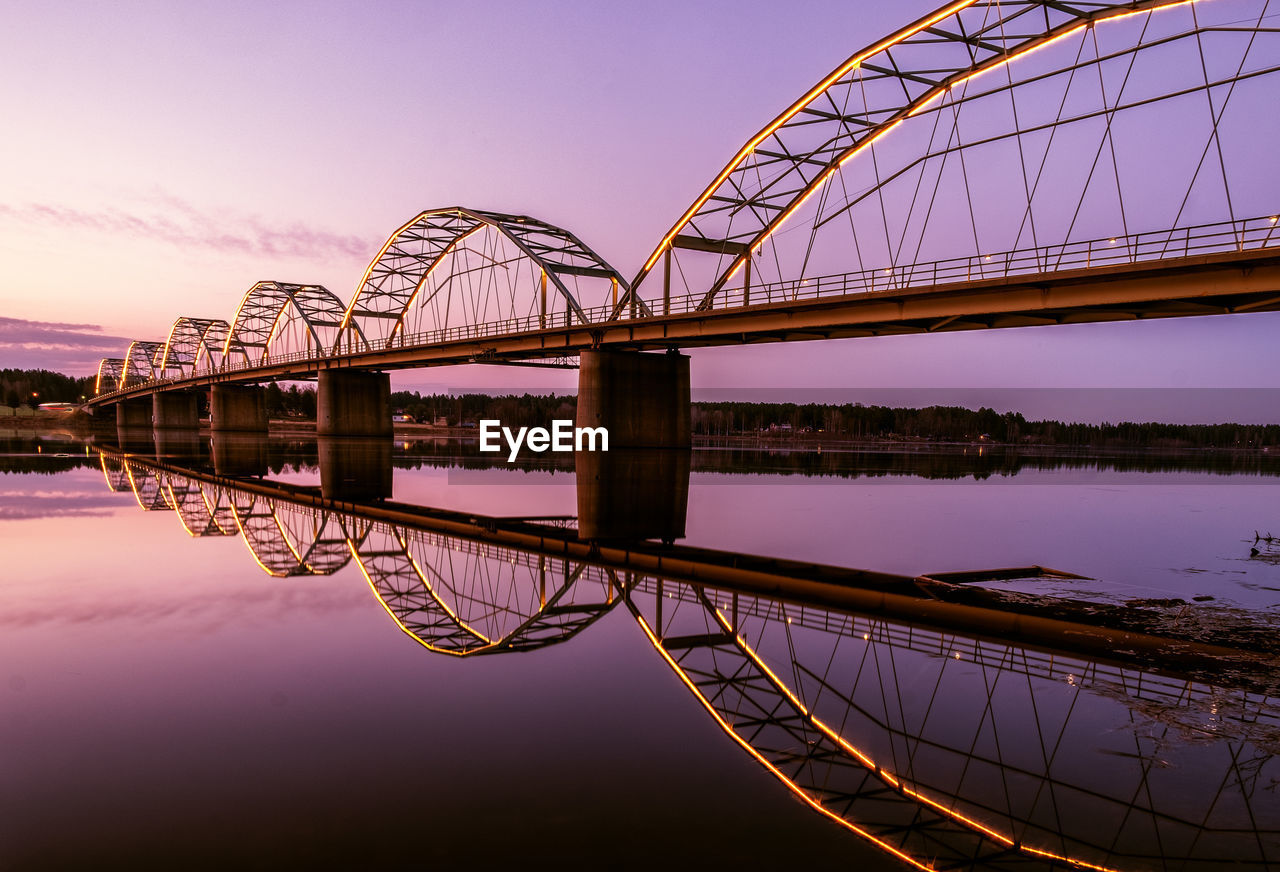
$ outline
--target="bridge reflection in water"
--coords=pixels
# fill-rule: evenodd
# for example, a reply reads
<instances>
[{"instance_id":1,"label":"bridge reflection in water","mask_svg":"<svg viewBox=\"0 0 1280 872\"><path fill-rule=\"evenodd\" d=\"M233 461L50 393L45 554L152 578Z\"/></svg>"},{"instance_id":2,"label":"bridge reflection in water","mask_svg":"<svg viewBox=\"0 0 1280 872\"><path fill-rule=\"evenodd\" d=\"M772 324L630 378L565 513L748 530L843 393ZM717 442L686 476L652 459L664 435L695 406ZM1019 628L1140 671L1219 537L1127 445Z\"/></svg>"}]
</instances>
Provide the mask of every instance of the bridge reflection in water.
<instances>
[{"instance_id":1,"label":"bridge reflection in water","mask_svg":"<svg viewBox=\"0 0 1280 872\"><path fill-rule=\"evenodd\" d=\"M387 502L338 503L314 487L246 480L102 449L101 466L111 490L132 492L144 511L172 510L193 537L239 535L263 570L272 576L329 575L354 562L397 627L430 651L457 657L531 650L567 641L624 603L647 641L729 738L810 807L913 867L945 869L1267 869L1280 862L1280 712L1275 654L1244 633L1214 644L1167 635L1066 603L1011 602L990 591L952 592L947 582L785 562L638 540L619 545L585 537L575 518L499 519ZM591 480L578 504L591 506L599 480ZM998 631L1021 626L1017 642Z\"/></svg>"}]
</instances>

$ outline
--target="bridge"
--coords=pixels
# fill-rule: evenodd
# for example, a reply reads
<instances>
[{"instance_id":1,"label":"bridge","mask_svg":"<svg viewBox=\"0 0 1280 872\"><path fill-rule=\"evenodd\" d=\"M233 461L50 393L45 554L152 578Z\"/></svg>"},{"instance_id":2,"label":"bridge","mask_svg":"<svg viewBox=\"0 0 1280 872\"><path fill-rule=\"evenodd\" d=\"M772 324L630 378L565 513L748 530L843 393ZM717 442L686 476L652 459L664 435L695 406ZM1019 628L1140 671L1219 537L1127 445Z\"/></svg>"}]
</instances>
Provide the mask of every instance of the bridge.
<instances>
[{"instance_id":1,"label":"bridge","mask_svg":"<svg viewBox=\"0 0 1280 872\"><path fill-rule=\"evenodd\" d=\"M178 316L167 338L135 341L119 357L102 360L92 407L114 407L121 426L196 427L200 392L207 391L213 430L264 432L263 381L317 379L320 435L384 435L390 432L389 370L478 363L579 366L579 424L608 427L618 447L677 447L689 445L689 360L678 351L692 347L1280 311L1280 191L1258 121L1272 114L1280 39L1262 0L1145 0L1064 4L1050 0L958 0L852 55L745 143L664 235L630 281L572 232L531 217L457 206L424 210L395 231L375 255L348 302L319 285L264 281L249 288L232 318Z\"/></svg>"},{"instance_id":2,"label":"bridge","mask_svg":"<svg viewBox=\"0 0 1280 872\"><path fill-rule=\"evenodd\" d=\"M916 578L651 543L590 547L576 518L494 518L382 501L370 503L328 500L313 487L261 479L249 481L103 448L99 459L109 488L133 496L143 511L173 512L184 531L196 539L239 537L264 574L280 579L359 573L393 627L428 653L454 658L522 654L571 641L607 617L631 613L638 643L653 648L656 662L671 669L727 738L814 811L917 869L1268 869L1280 861L1280 797L1273 788L1280 768L1280 714L1273 670L1275 643L1251 650L1249 633L1224 634L1223 645L1205 645L1164 618L1141 628L1089 607L1069 616L1064 604L962 591L970 581L929 575ZM1017 616L1020 633L1007 633L1008 617Z\"/></svg>"}]
</instances>

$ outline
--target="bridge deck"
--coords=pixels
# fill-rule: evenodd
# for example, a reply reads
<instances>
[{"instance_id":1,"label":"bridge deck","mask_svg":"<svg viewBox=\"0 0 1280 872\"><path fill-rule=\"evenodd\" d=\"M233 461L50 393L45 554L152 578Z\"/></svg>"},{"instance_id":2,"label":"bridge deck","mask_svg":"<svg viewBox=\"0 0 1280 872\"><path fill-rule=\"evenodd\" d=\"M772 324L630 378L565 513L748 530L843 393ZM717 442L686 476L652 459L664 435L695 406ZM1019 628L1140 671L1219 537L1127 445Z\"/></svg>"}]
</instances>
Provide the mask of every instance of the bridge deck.
<instances>
[{"instance_id":1,"label":"bridge deck","mask_svg":"<svg viewBox=\"0 0 1280 872\"><path fill-rule=\"evenodd\" d=\"M96 396L87 405L101 405L166 390L201 388L209 385L309 378L322 370L341 368L387 370L472 363L518 361L574 354L587 349L645 350L1003 328L1270 311L1280 311L1280 250L1270 248L1223 252L1170 259L953 282L948 284L779 301L733 308L673 312L646 317L528 329L528 324L480 324L436 335L400 336L387 348L329 354L303 353L271 357L265 365L198 373L192 376L144 383Z\"/></svg>"}]
</instances>

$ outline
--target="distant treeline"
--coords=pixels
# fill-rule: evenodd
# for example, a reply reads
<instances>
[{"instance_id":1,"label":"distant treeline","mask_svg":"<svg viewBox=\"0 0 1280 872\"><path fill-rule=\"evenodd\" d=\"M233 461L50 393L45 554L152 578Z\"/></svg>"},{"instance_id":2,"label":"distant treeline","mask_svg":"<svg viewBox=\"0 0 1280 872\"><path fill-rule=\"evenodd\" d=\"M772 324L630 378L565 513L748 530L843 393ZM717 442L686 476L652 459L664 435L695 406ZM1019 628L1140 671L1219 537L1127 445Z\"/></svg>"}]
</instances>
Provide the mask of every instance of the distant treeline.
<instances>
[{"instance_id":1,"label":"distant treeline","mask_svg":"<svg viewBox=\"0 0 1280 872\"><path fill-rule=\"evenodd\" d=\"M89 376L77 378L46 370L0 369L0 401L11 408L23 405L36 406L42 403L55 402L80 402L82 397L89 397L93 395L97 376Z\"/></svg>"},{"instance_id":2,"label":"distant treeline","mask_svg":"<svg viewBox=\"0 0 1280 872\"><path fill-rule=\"evenodd\" d=\"M999 413L986 407L975 410L952 406L934 406L918 409L881 406L744 402L695 402L691 413L694 435L727 437L754 436L863 441L993 442L1013 444L1078 447L1227 448L1255 448L1280 446L1280 425L1186 425L1154 423L1083 424L1054 421L1029 421L1020 413ZM391 395L393 408L424 424L441 421L451 427L473 425L485 418L497 419L509 426L545 425L554 418L572 418L576 408L575 396L537 395L431 394L403 391Z\"/></svg>"},{"instance_id":3,"label":"distant treeline","mask_svg":"<svg viewBox=\"0 0 1280 872\"><path fill-rule=\"evenodd\" d=\"M997 442L1006 444L1104 448L1272 448L1280 446L1280 425L1183 425L1152 423L1085 424L1027 420L1021 413L999 413L987 407L974 410L953 406L933 406L917 409L848 403L839 405L754 402L695 402L691 413L694 436L841 441ZM418 422L456 427L476 426L481 419L497 419L507 426L545 426L555 419L574 418L577 397L554 395L421 394L415 390L391 393L392 409ZM11 406L49 402L76 402L93 392L95 377L74 378L45 370L0 369L0 400ZM313 420L316 414L315 388L272 384L265 389L268 415Z\"/></svg>"},{"instance_id":4,"label":"distant treeline","mask_svg":"<svg viewBox=\"0 0 1280 872\"><path fill-rule=\"evenodd\" d=\"M1280 425L1184 425L1153 423L1086 424L1028 420L1019 413L999 413L985 406L976 411L954 406L934 406L918 409L881 406L735 402L693 403L694 434L720 436L766 433L816 434L853 440L911 440L953 442L991 441L1000 443L1080 447L1231 448L1280 446Z\"/></svg>"}]
</instances>

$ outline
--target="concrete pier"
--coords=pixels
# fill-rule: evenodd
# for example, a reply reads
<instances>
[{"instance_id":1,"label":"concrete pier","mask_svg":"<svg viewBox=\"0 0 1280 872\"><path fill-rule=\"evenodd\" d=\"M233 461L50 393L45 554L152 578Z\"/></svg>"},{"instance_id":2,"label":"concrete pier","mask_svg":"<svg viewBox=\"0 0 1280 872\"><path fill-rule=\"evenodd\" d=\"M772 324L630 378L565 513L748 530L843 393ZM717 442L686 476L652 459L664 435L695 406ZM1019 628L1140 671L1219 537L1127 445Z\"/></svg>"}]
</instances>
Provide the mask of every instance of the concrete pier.
<instances>
[{"instance_id":1,"label":"concrete pier","mask_svg":"<svg viewBox=\"0 0 1280 872\"><path fill-rule=\"evenodd\" d=\"M157 427L154 432L155 457L161 461L174 460L195 465L206 459L208 452L207 442L196 429L161 428Z\"/></svg>"},{"instance_id":2,"label":"concrete pier","mask_svg":"<svg viewBox=\"0 0 1280 872\"><path fill-rule=\"evenodd\" d=\"M330 436L386 437L392 434L390 399L390 376L386 373L351 370L325 370L318 373L317 408L317 436Z\"/></svg>"},{"instance_id":3,"label":"concrete pier","mask_svg":"<svg viewBox=\"0 0 1280 872\"><path fill-rule=\"evenodd\" d=\"M142 428L150 429L152 422L152 408L153 404L150 398L145 397L138 399L123 400L116 403L116 415L117 427L129 429Z\"/></svg>"},{"instance_id":4,"label":"concrete pier","mask_svg":"<svg viewBox=\"0 0 1280 872\"><path fill-rule=\"evenodd\" d=\"M322 493L323 498L351 502L375 501L392 497L392 455L393 443L391 437L343 438L319 436L317 441Z\"/></svg>"},{"instance_id":5,"label":"concrete pier","mask_svg":"<svg viewBox=\"0 0 1280 872\"><path fill-rule=\"evenodd\" d=\"M265 404L265 389L259 386L225 385L214 385L211 390L210 401L210 426L214 431L267 433L268 425Z\"/></svg>"},{"instance_id":6,"label":"concrete pier","mask_svg":"<svg viewBox=\"0 0 1280 872\"><path fill-rule=\"evenodd\" d=\"M196 430L199 425L199 395L191 391L169 391L153 393L152 422L156 430Z\"/></svg>"},{"instance_id":7,"label":"concrete pier","mask_svg":"<svg viewBox=\"0 0 1280 872\"><path fill-rule=\"evenodd\" d=\"M153 431L149 423L145 426L118 426L116 433L116 443L120 450L127 453L144 455L151 454L154 450Z\"/></svg>"},{"instance_id":8,"label":"concrete pier","mask_svg":"<svg viewBox=\"0 0 1280 872\"><path fill-rule=\"evenodd\" d=\"M628 540L655 539L670 543L685 536L691 451L663 449L614 449L607 452L580 451L575 454L578 525L579 538L590 540Z\"/></svg>"},{"instance_id":9,"label":"concrete pier","mask_svg":"<svg viewBox=\"0 0 1280 872\"><path fill-rule=\"evenodd\" d=\"M242 477L259 477L267 475L269 470L268 457L268 440L264 434L248 432L220 431L214 430L211 440L211 450L214 468L218 475Z\"/></svg>"},{"instance_id":10,"label":"concrete pier","mask_svg":"<svg viewBox=\"0 0 1280 872\"><path fill-rule=\"evenodd\" d=\"M576 422L577 427L604 427L608 429L610 450L629 448L691 448L690 360L687 355L593 350L581 352Z\"/></svg>"}]
</instances>

